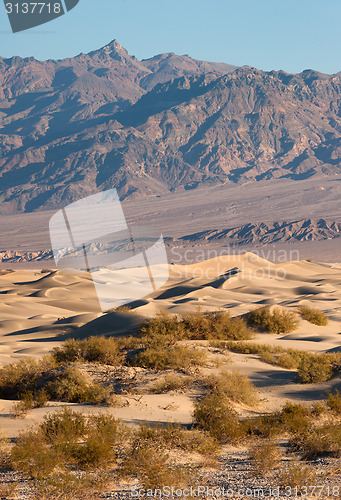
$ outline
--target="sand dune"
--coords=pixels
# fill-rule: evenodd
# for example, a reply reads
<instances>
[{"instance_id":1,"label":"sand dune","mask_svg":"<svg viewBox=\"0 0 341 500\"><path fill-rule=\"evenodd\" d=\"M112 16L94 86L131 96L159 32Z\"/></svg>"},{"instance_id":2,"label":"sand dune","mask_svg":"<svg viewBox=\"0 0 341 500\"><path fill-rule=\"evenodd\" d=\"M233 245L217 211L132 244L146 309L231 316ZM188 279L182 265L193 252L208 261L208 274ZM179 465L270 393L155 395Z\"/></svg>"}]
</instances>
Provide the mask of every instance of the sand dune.
<instances>
[{"instance_id":1,"label":"sand dune","mask_svg":"<svg viewBox=\"0 0 341 500\"><path fill-rule=\"evenodd\" d=\"M341 265L305 262L291 262L274 264L253 254L246 254L241 256L226 256L185 266L170 265L170 277L166 285L149 296L137 301L130 306L135 314L124 311L113 311L105 314L100 311L94 288L89 275L72 275L54 271L46 275L30 271L16 271L0 275L0 364L4 365L25 357L39 357L68 337L83 338L92 335L117 335L133 334L141 322L162 310L178 314L199 310L210 311L228 308L234 316L244 314L254 308L264 305L279 305L293 311L300 305L313 305L324 311L331 318L327 327L319 327L302 320L298 329L291 334L281 335L257 334L255 341L275 345L316 352L336 351L340 349L341 329ZM318 400L325 396L327 390L341 386L341 378L335 378L328 382L311 386L305 386L295 383L293 372L263 363L257 357L250 355L232 354L227 369L235 369L249 376L262 393L264 410L272 410L288 399L300 401ZM139 411L142 419L162 421L166 419L188 423L194 403L191 398L177 394L171 397L177 410L170 412L161 409L162 405L156 397L145 398L146 407L141 408L131 402L129 408L109 410L129 421L133 421ZM0 402L5 416L8 402ZM36 411L31 418L41 418L42 411Z\"/></svg>"}]
</instances>

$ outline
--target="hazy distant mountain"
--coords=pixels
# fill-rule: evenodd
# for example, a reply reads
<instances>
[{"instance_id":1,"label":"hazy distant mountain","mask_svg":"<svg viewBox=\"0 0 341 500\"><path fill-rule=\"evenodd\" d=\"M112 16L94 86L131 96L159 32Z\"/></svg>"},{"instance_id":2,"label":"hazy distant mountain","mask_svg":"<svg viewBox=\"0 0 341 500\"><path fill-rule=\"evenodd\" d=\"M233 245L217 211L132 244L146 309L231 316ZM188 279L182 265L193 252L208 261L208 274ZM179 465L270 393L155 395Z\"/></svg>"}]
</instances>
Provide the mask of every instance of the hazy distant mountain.
<instances>
[{"instance_id":1,"label":"hazy distant mountain","mask_svg":"<svg viewBox=\"0 0 341 500\"><path fill-rule=\"evenodd\" d=\"M162 54L140 62L115 41L101 49L65 60L40 62L32 58L0 59L0 210L4 213L59 207L91 193L116 186L122 197L156 195L176 189L192 189L202 184L217 184L285 177L303 179L315 174L333 174L341 172L341 75L325 75L309 70L295 76L282 72L263 72L250 67L238 68L223 64L197 61L185 56Z\"/></svg>"}]
</instances>

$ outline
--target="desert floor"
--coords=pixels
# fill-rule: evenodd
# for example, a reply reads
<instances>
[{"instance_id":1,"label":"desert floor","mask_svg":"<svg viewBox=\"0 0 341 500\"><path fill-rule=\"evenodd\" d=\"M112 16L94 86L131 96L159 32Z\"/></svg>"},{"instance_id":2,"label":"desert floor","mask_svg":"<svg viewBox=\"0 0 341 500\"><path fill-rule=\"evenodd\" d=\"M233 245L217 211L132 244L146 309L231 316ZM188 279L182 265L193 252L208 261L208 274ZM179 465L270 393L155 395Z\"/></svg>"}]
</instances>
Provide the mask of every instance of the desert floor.
<instances>
[{"instance_id":1,"label":"desert floor","mask_svg":"<svg viewBox=\"0 0 341 500\"><path fill-rule=\"evenodd\" d=\"M90 276L63 274L57 270L43 275L40 271L27 271L1 272L0 277L0 362L2 366L27 357L41 357L68 337L83 338L93 335L122 335L133 334L144 319L164 310L177 314L198 310L209 311L228 308L233 316L238 316L263 305L279 305L294 311L302 304L312 305L324 311L330 320L326 327L316 326L301 319L299 328L293 333L284 335L258 334L253 341L316 352L340 351L341 319L341 265L295 261L278 264L273 264L253 254L249 253L242 256L223 257L187 266L170 265L170 277L166 285L152 295L133 304L133 312L101 312ZM287 401L314 402L325 398L328 390L341 388L341 378L337 377L325 383L310 385L297 384L295 380L295 372L264 363L255 356L231 353L218 369L236 370L248 376L258 389L261 397L261 406L257 411L267 412L281 407ZM190 423L196 392L173 392L165 394L145 394L143 390L140 394L125 394L123 407L105 409L131 425L142 421ZM24 419L10 419L10 408L14 402L1 400L0 405L0 427L6 436L13 438L32 423L40 421L47 412L62 405L49 403L50 407L34 410ZM217 367L213 364L204 369L206 376L217 371ZM80 411L93 412L99 409L88 406L79 407ZM240 408L241 412L248 413L248 409ZM211 348L210 356L216 355Z\"/></svg>"}]
</instances>

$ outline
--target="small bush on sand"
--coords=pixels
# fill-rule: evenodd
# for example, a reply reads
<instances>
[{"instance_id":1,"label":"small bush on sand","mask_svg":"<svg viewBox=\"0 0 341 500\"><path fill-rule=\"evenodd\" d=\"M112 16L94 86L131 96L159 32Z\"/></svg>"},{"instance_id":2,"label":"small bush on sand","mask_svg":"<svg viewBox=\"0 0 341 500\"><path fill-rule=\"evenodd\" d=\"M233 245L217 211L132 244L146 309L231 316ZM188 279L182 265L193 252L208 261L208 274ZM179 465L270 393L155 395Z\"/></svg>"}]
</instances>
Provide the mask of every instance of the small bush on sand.
<instances>
[{"instance_id":1,"label":"small bush on sand","mask_svg":"<svg viewBox=\"0 0 341 500\"><path fill-rule=\"evenodd\" d=\"M164 377L156 381L152 386L150 390L153 393L159 394L166 393L172 391L177 391L186 389L193 381L193 378L188 376L183 376L176 374L169 374Z\"/></svg>"},{"instance_id":2,"label":"small bush on sand","mask_svg":"<svg viewBox=\"0 0 341 500\"><path fill-rule=\"evenodd\" d=\"M215 376L211 376L206 382L209 393L218 394L234 402L243 403L250 406L255 405L258 401L257 391L254 386L247 377L237 372L227 372L227 371Z\"/></svg>"},{"instance_id":3,"label":"small bush on sand","mask_svg":"<svg viewBox=\"0 0 341 500\"><path fill-rule=\"evenodd\" d=\"M65 408L63 411L47 415L37 431L30 431L20 436L12 451L12 465L14 469L22 472L30 477L43 479L46 475L55 472L67 472L72 466L81 469L91 469L106 468L112 463L116 462L117 454L129 436L129 432L123 424L110 415L103 415L87 417Z\"/></svg>"},{"instance_id":4,"label":"small bush on sand","mask_svg":"<svg viewBox=\"0 0 341 500\"><path fill-rule=\"evenodd\" d=\"M328 318L323 311L320 311L319 309L308 306L303 305L299 307L299 311L303 319L318 326L326 326L328 323Z\"/></svg>"},{"instance_id":5,"label":"small bush on sand","mask_svg":"<svg viewBox=\"0 0 341 500\"><path fill-rule=\"evenodd\" d=\"M173 424L150 426L146 424L141 424L134 436L134 446L138 446L142 443L149 444L151 446L156 443L169 450L177 448L185 451L198 453L205 456L210 456L216 453L218 449L218 443L210 434L194 429L188 430L182 427L178 424Z\"/></svg>"},{"instance_id":6,"label":"small bush on sand","mask_svg":"<svg viewBox=\"0 0 341 500\"><path fill-rule=\"evenodd\" d=\"M151 369L160 370L170 369L181 370L187 370L192 367L205 365L207 360L207 352L180 345L176 345L168 348L160 346L161 347L151 347L139 353L132 361L133 365Z\"/></svg>"},{"instance_id":7,"label":"small bush on sand","mask_svg":"<svg viewBox=\"0 0 341 500\"><path fill-rule=\"evenodd\" d=\"M166 451L161 447L151 447L143 442L138 445L133 446L130 453L126 458L123 470L123 473L131 477L136 477L139 481L139 485L146 490L162 490L163 487L185 488L194 483L195 481L193 472L188 468L184 466L172 466L168 463L169 457Z\"/></svg>"},{"instance_id":8,"label":"small bush on sand","mask_svg":"<svg viewBox=\"0 0 341 500\"><path fill-rule=\"evenodd\" d=\"M319 484L316 472L312 467L303 463L295 461L284 467L279 470L278 474L278 478L281 486L301 489L303 487L307 487L309 492L309 486L313 486Z\"/></svg>"},{"instance_id":9,"label":"small bush on sand","mask_svg":"<svg viewBox=\"0 0 341 500\"><path fill-rule=\"evenodd\" d=\"M325 354L306 353L306 355L302 355L300 363L298 367L298 376L301 383L309 384L310 383L318 383L326 381L332 378L334 373L333 362L333 356L329 356Z\"/></svg>"},{"instance_id":10,"label":"small bush on sand","mask_svg":"<svg viewBox=\"0 0 341 500\"><path fill-rule=\"evenodd\" d=\"M97 363L115 366L117 365L121 365L124 359L123 355L120 353L119 346L115 339L110 337L91 337L87 339L81 340L68 339L61 347L57 347L53 349L52 354L57 363L62 363L62 364L79 361L93 363Z\"/></svg>"},{"instance_id":11,"label":"small bush on sand","mask_svg":"<svg viewBox=\"0 0 341 500\"><path fill-rule=\"evenodd\" d=\"M14 418L22 418L26 416L29 411L35 409L45 407L48 400L48 396L45 390L43 389L35 393L27 392L20 396L20 401L14 404L11 409L11 413Z\"/></svg>"},{"instance_id":12,"label":"small bush on sand","mask_svg":"<svg viewBox=\"0 0 341 500\"><path fill-rule=\"evenodd\" d=\"M341 414L341 394L337 389L336 392L334 394L330 393L329 393L327 401L327 406L334 412L338 414Z\"/></svg>"},{"instance_id":13,"label":"small bush on sand","mask_svg":"<svg viewBox=\"0 0 341 500\"><path fill-rule=\"evenodd\" d=\"M268 307L264 307L254 310L247 314L246 319L249 326L271 333L279 334L284 333L289 333L295 330L298 326L298 321L295 314L293 312L284 310L277 307L272 310Z\"/></svg>"},{"instance_id":14,"label":"small bush on sand","mask_svg":"<svg viewBox=\"0 0 341 500\"><path fill-rule=\"evenodd\" d=\"M37 382L42 376L42 374L55 367L53 360L50 356L48 356L39 361L30 358L21 360L0 369L0 398L5 399L18 399L19 395L31 392L34 393L37 389Z\"/></svg>"},{"instance_id":15,"label":"small bush on sand","mask_svg":"<svg viewBox=\"0 0 341 500\"><path fill-rule=\"evenodd\" d=\"M278 467L281 458L281 454L279 446L272 440L268 439L264 439L251 444L249 448L249 458L251 459L255 475L259 476L263 476L268 474L272 470Z\"/></svg>"},{"instance_id":16,"label":"small bush on sand","mask_svg":"<svg viewBox=\"0 0 341 500\"><path fill-rule=\"evenodd\" d=\"M54 374L53 380L50 380L46 385L46 392L48 395L50 400L61 401L76 403L103 404L109 396L109 391L99 384L92 382L76 367L71 365L65 368L64 367Z\"/></svg>"},{"instance_id":17,"label":"small bush on sand","mask_svg":"<svg viewBox=\"0 0 341 500\"><path fill-rule=\"evenodd\" d=\"M293 433L290 440L290 445L293 451L299 452L305 459L312 459L321 456L325 456L327 455L335 457L341 457L341 424L337 423L325 423L325 424L318 426L311 425L310 427L299 432Z\"/></svg>"},{"instance_id":18,"label":"small bush on sand","mask_svg":"<svg viewBox=\"0 0 341 500\"><path fill-rule=\"evenodd\" d=\"M220 340L247 340L252 338L253 333L247 326L245 321L241 318L231 318L230 311L222 311L214 313L205 314L199 311L199 312L185 315L182 321L183 327L184 325L185 338L195 340L209 340L213 339Z\"/></svg>"},{"instance_id":19,"label":"small bush on sand","mask_svg":"<svg viewBox=\"0 0 341 500\"><path fill-rule=\"evenodd\" d=\"M217 440L224 443L235 443L241 440L243 436L242 430L237 413L231 406L227 398L221 394L209 393L200 401L195 404L194 415L193 413L194 421L199 429L207 431Z\"/></svg>"}]
</instances>

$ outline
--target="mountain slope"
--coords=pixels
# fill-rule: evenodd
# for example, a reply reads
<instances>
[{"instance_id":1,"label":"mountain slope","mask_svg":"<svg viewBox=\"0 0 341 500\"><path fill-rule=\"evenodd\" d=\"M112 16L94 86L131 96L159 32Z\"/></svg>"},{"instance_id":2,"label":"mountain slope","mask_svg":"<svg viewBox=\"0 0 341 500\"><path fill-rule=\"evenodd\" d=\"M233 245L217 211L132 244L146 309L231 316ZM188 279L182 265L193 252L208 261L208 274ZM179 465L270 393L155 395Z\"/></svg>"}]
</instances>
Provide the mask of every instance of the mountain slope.
<instances>
[{"instance_id":1,"label":"mountain slope","mask_svg":"<svg viewBox=\"0 0 341 500\"><path fill-rule=\"evenodd\" d=\"M339 174L341 169L341 75L325 75L309 70L295 76L282 72L264 72L248 67L236 69L230 66L193 60L187 56L164 54L140 62L114 41L102 49L67 60L39 62L32 59L0 60L0 200L2 213L60 207L95 192L116 186L122 198L161 194L176 189L192 189L202 184L220 184L286 177L301 180L313 175Z\"/></svg>"}]
</instances>

